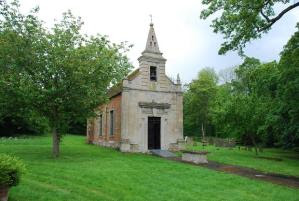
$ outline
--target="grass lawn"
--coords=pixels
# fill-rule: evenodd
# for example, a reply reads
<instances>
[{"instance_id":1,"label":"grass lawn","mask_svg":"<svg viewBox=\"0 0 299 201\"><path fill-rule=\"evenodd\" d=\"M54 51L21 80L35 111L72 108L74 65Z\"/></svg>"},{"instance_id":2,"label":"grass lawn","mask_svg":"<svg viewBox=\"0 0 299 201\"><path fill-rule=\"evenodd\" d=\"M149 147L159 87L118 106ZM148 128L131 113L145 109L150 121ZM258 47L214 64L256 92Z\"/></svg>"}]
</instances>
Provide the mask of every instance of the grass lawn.
<instances>
[{"instance_id":1,"label":"grass lawn","mask_svg":"<svg viewBox=\"0 0 299 201\"><path fill-rule=\"evenodd\" d=\"M207 159L227 164L238 165L240 166L254 168L254 169L266 172L277 173L287 175L299 176L299 154L294 152L278 149L264 149L262 153L259 152L257 157L254 150L250 151L244 150L236 148L231 149L222 147L220 148L213 146L207 146L203 148L202 146L188 146L187 148L190 150L205 150L210 152ZM269 158L282 159L281 161L275 160L269 160Z\"/></svg>"},{"instance_id":2,"label":"grass lawn","mask_svg":"<svg viewBox=\"0 0 299 201\"><path fill-rule=\"evenodd\" d=\"M23 178L19 186L12 188L10 194L10 201L51 201L104 200L152 200L156 201L161 200L211 200L215 201L220 200L250 201L259 200L285 200L292 201L299 200L299 190L294 189L265 182L252 180L238 176L219 172L187 164L175 162L152 156L140 154L126 154L110 149L85 144L85 138L78 136L67 136L63 139L61 157L58 159L51 159L51 139L48 135L47 137L37 137L29 139L9 140L4 140L0 141L0 151L8 154L15 155L24 160L27 166L27 173Z\"/></svg>"}]
</instances>

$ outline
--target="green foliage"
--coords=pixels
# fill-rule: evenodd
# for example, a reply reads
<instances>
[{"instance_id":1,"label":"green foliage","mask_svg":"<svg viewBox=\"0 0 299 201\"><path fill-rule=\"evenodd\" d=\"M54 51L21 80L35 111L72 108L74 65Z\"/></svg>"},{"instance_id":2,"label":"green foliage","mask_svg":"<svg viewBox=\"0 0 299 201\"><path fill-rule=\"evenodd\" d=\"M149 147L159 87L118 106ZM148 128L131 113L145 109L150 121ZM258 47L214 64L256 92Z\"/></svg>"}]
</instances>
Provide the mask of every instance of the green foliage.
<instances>
[{"instance_id":1,"label":"green foliage","mask_svg":"<svg viewBox=\"0 0 299 201\"><path fill-rule=\"evenodd\" d=\"M18 185L20 180L21 174L23 174L25 170L25 167L22 161L21 161L15 157L10 156L6 154L0 154L0 188L1 186L5 186L9 187Z\"/></svg>"},{"instance_id":2,"label":"green foliage","mask_svg":"<svg viewBox=\"0 0 299 201\"><path fill-rule=\"evenodd\" d=\"M271 146L277 141L277 137L273 131L273 122L269 121L273 118L273 110L277 103L276 94L277 94L278 66L276 62L265 63L263 64L259 62L259 60L252 58L246 58L242 64L236 68L236 78L231 83L227 83L218 87L218 92L216 98L216 103L213 109L213 122L216 126L219 136L228 137L234 137L240 140L243 144L254 145L261 144Z\"/></svg>"},{"instance_id":3,"label":"green foliage","mask_svg":"<svg viewBox=\"0 0 299 201\"><path fill-rule=\"evenodd\" d=\"M232 125L227 123L228 118L232 117L231 116L230 112L233 107L231 93L232 87L230 83L226 83L218 86L217 89L215 100L215 102L213 106L211 114L212 123L215 127L215 131L216 131L215 135L218 137L224 137L222 138L237 136L236 131Z\"/></svg>"},{"instance_id":4,"label":"green foliage","mask_svg":"<svg viewBox=\"0 0 299 201\"><path fill-rule=\"evenodd\" d=\"M8 115L3 118L0 122L0 137L3 136L8 136L29 135L39 135L44 134L50 131L48 122L46 118L40 116L32 111L29 111L28 113L20 115L13 114L10 116Z\"/></svg>"},{"instance_id":5,"label":"green foliage","mask_svg":"<svg viewBox=\"0 0 299 201\"><path fill-rule=\"evenodd\" d=\"M81 119L73 121L70 122L68 131L67 133L75 134L79 135L83 135L85 136L86 134L87 120L83 118L81 118Z\"/></svg>"},{"instance_id":6,"label":"green foliage","mask_svg":"<svg viewBox=\"0 0 299 201\"><path fill-rule=\"evenodd\" d=\"M237 80L232 83L234 87L233 102L233 107L235 107L234 113L231 115L237 116L238 122L234 121L234 128L238 129L239 137L245 139L250 139L251 143L255 144L255 146L258 141L262 141L261 135L263 134L260 132L265 124L269 114L273 105L272 103L273 96L271 92L271 88L274 83L275 86L275 78L277 70L277 64L274 62L270 63L262 64L257 60L252 58L246 58L244 62L236 71L237 76Z\"/></svg>"},{"instance_id":7,"label":"green foliage","mask_svg":"<svg viewBox=\"0 0 299 201\"><path fill-rule=\"evenodd\" d=\"M196 135L196 133L201 133L202 128L203 126L205 130L210 124L210 109L213 103L216 92L216 86L218 79L216 74L213 69L209 68L203 68L199 73L197 79L192 81L189 85L187 90L184 95L184 113L185 135Z\"/></svg>"},{"instance_id":8,"label":"green foliage","mask_svg":"<svg viewBox=\"0 0 299 201\"><path fill-rule=\"evenodd\" d=\"M299 146L299 22L297 25L297 32L293 35L284 48L281 54L281 58L279 64L279 69L280 75L279 79L278 92L279 105L277 108L276 116L277 115L275 128L281 133L281 139L285 147L290 147Z\"/></svg>"},{"instance_id":9,"label":"green foliage","mask_svg":"<svg viewBox=\"0 0 299 201\"><path fill-rule=\"evenodd\" d=\"M218 54L224 54L228 51L233 50L238 50L240 54L243 54L243 49L248 42L254 39L260 38L263 33L267 33L271 28L273 24L277 21L286 13L295 8L299 6L299 2L291 4L289 0L202 0L202 4L209 6L201 12L201 18L205 19L214 14L221 17L216 17L212 22L211 26L215 33L219 33L223 34L226 41L222 44ZM278 6L279 4L281 8L283 4L286 7L277 14L277 9L273 9Z\"/></svg>"},{"instance_id":10,"label":"green foliage","mask_svg":"<svg viewBox=\"0 0 299 201\"><path fill-rule=\"evenodd\" d=\"M235 75L228 73L233 79L225 79L225 83L210 88L198 81L193 81L184 95L184 129L189 136L194 131L199 132L197 121L206 122L215 129L215 135L221 137L236 137L243 145L268 146L282 146L286 148L299 147L299 43L299 25L297 25L298 30L291 38L285 47L281 54L281 58L279 62L262 63L258 60L254 58L245 58L244 62L235 68ZM207 135L214 135L211 131ZM208 91L213 93L207 93Z\"/></svg>"},{"instance_id":11,"label":"green foliage","mask_svg":"<svg viewBox=\"0 0 299 201\"><path fill-rule=\"evenodd\" d=\"M10 4L4 2L0 7L0 12L2 16L0 22L0 106L6 109L0 112L0 116L4 116L12 112L17 114L23 111L33 111L47 120L57 140L55 144L59 143L60 135L69 128L70 123L79 121L95 115L95 108L107 100L106 93L109 87L123 79L132 67L125 54L129 49L126 43L116 44L110 42L107 37L98 35L94 36L89 36L81 34L81 28L83 24L80 18L74 17L70 11L63 14L62 20L54 25L52 29L45 28L42 22L37 17L38 9L33 9L33 11L26 15L19 12L19 6L17 1Z\"/></svg>"},{"instance_id":12,"label":"green foliage","mask_svg":"<svg viewBox=\"0 0 299 201\"><path fill-rule=\"evenodd\" d=\"M20 133L45 133L48 129L47 120L36 112L32 110L32 106L30 104L30 91L26 81L23 68L29 67L33 59L34 51L34 40L36 40L34 33L40 28L36 16L34 16L38 9L34 9L31 13L26 16L18 14L18 2L14 2L10 5L3 3L0 7L0 76L0 125L1 135L14 135Z\"/></svg>"}]
</instances>

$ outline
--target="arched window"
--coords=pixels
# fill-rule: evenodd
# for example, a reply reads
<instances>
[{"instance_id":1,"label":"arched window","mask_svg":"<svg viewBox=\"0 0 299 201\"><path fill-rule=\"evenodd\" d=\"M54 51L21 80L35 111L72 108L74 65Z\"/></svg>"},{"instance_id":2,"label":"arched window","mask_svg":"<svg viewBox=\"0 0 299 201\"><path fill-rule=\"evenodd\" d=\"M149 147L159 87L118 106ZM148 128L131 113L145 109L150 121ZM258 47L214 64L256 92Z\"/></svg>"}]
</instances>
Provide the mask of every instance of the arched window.
<instances>
[{"instance_id":1,"label":"arched window","mask_svg":"<svg viewBox=\"0 0 299 201\"><path fill-rule=\"evenodd\" d=\"M102 136L103 124L102 125L103 121L103 117L101 113L99 116L99 136Z\"/></svg>"},{"instance_id":2,"label":"arched window","mask_svg":"<svg viewBox=\"0 0 299 201\"><path fill-rule=\"evenodd\" d=\"M112 109L110 112L110 136L113 136L114 132L114 112Z\"/></svg>"}]
</instances>

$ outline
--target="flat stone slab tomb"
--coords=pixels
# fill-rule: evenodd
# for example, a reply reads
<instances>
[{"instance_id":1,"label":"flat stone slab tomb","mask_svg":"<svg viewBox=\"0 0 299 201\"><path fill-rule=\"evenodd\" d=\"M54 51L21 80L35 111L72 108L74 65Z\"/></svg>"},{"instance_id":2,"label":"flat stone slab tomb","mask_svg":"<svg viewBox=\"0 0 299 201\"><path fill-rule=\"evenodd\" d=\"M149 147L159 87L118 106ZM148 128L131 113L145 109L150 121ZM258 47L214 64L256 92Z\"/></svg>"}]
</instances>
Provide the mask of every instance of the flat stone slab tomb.
<instances>
[{"instance_id":1,"label":"flat stone slab tomb","mask_svg":"<svg viewBox=\"0 0 299 201\"><path fill-rule=\"evenodd\" d=\"M206 152L200 151L202 152L196 151L183 151L182 154L182 160L187 162L191 162L197 164L203 164L208 163L207 156L207 154L210 152Z\"/></svg>"}]
</instances>

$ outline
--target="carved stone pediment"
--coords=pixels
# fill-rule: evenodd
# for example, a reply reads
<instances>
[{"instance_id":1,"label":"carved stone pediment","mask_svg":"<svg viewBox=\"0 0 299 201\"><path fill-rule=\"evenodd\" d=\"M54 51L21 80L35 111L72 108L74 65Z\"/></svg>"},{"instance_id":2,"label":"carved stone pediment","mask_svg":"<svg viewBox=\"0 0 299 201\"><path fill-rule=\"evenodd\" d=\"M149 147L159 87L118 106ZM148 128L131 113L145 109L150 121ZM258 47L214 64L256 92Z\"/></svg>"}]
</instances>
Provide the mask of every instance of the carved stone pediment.
<instances>
[{"instance_id":1,"label":"carved stone pediment","mask_svg":"<svg viewBox=\"0 0 299 201\"><path fill-rule=\"evenodd\" d=\"M166 109L169 109L171 105L167 103L158 103L153 101L151 102L139 102L139 106L142 108L147 108L164 109L162 110Z\"/></svg>"}]
</instances>

